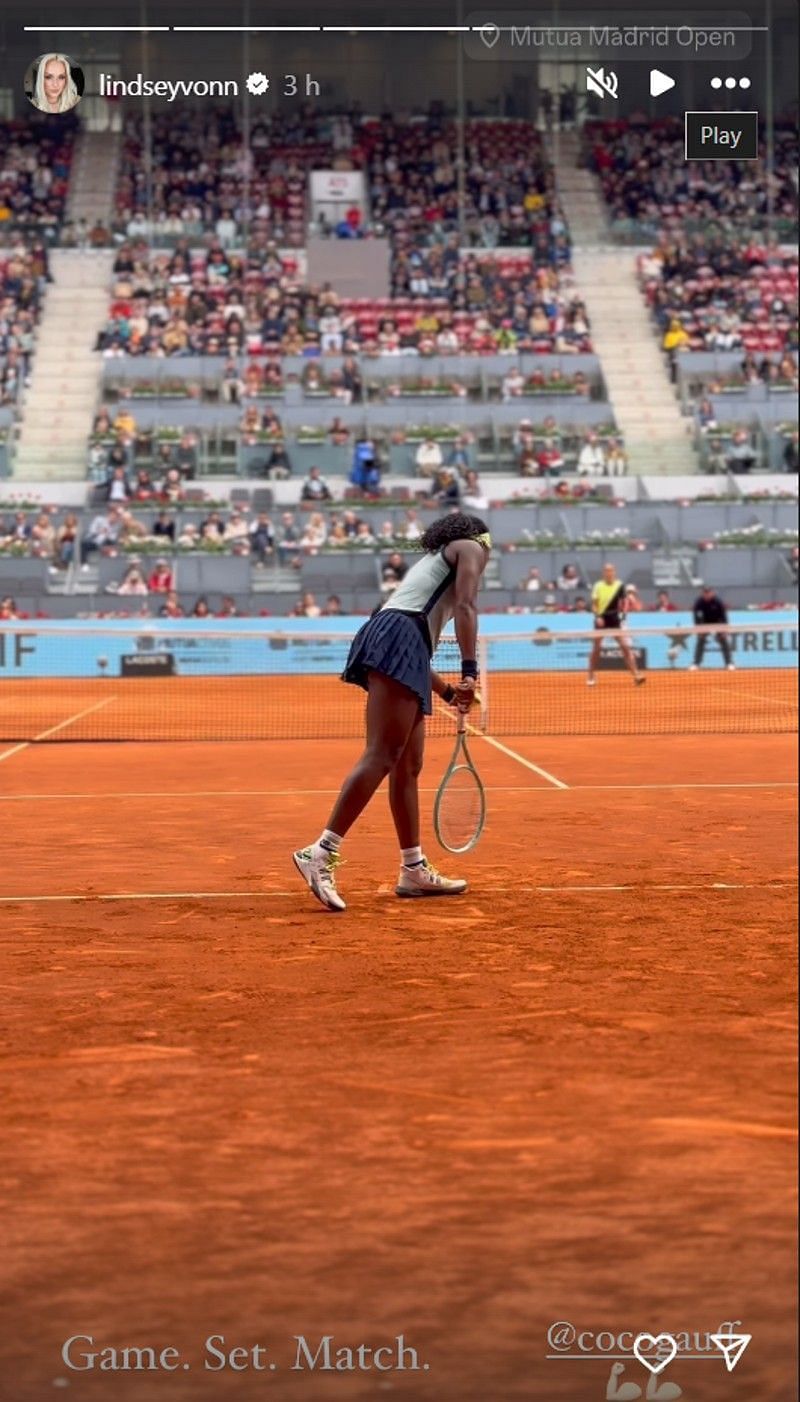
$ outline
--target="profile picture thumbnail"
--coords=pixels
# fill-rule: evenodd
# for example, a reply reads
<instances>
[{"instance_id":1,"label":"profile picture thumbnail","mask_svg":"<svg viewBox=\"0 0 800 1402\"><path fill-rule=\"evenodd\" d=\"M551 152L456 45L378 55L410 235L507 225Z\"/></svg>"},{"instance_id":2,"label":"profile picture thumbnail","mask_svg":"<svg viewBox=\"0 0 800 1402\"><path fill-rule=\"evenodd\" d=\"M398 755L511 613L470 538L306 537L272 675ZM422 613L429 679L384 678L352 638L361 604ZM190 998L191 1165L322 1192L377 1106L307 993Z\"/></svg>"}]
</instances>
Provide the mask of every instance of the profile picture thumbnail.
<instances>
[{"instance_id":1,"label":"profile picture thumbnail","mask_svg":"<svg viewBox=\"0 0 800 1402\"><path fill-rule=\"evenodd\" d=\"M25 74L24 84L26 97L36 109L51 115L59 115L70 111L79 103L84 91L84 77L82 69L67 54L53 52L40 55L31 63Z\"/></svg>"}]
</instances>

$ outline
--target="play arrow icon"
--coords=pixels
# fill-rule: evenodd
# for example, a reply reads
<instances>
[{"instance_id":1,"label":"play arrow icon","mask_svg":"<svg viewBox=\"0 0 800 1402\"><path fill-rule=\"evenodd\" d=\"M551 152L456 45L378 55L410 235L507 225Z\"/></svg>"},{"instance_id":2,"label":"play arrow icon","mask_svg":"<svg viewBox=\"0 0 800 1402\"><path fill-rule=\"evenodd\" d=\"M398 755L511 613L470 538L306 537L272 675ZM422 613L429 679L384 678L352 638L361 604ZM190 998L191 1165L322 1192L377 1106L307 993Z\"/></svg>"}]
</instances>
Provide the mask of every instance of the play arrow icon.
<instances>
[{"instance_id":1,"label":"play arrow icon","mask_svg":"<svg viewBox=\"0 0 800 1402\"><path fill-rule=\"evenodd\" d=\"M650 71L650 95L656 97L661 95L672 88L676 85L676 81L666 74L658 70L654 69Z\"/></svg>"},{"instance_id":2,"label":"play arrow icon","mask_svg":"<svg viewBox=\"0 0 800 1402\"><path fill-rule=\"evenodd\" d=\"M731 1334L723 1333L709 1335L711 1339L724 1354L727 1371L731 1373L738 1363L752 1338L751 1334Z\"/></svg>"}]
</instances>

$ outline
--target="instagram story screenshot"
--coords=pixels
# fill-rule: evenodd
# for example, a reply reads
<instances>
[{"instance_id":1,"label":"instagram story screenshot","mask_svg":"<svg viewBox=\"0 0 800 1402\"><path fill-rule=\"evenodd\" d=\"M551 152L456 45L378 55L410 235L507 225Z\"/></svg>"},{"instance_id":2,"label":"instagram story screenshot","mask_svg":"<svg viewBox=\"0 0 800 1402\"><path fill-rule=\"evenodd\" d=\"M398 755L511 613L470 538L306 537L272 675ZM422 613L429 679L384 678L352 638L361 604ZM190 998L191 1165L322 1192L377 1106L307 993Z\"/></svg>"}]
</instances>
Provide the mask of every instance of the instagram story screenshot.
<instances>
[{"instance_id":1,"label":"instagram story screenshot","mask_svg":"<svg viewBox=\"0 0 800 1402\"><path fill-rule=\"evenodd\" d=\"M415 0L393 7L368 0L3 0L0 40L0 1402L775 1402L796 1400L796 1013L798 553L798 16L795 0L710 0L700 4Z\"/></svg>"}]
</instances>

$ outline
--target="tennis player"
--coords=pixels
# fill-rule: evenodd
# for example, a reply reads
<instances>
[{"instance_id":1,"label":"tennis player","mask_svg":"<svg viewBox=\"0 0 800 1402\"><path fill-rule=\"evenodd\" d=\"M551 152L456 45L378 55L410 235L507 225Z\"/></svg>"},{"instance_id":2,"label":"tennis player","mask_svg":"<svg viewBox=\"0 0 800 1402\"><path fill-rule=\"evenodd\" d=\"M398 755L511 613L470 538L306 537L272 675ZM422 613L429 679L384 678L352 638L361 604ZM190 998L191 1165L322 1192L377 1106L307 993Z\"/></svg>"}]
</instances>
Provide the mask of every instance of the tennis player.
<instances>
[{"instance_id":1,"label":"tennis player","mask_svg":"<svg viewBox=\"0 0 800 1402\"><path fill-rule=\"evenodd\" d=\"M603 568L603 576L594 586L592 592L592 608L594 616L594 627L598 631L589 657L587 685L592 686L596 683L595 671L601 654L603 639L601 630L618 630L623 627L627 613L632 607L623 582L618 577L613 563L607 563ZM642 685L647 677L638 670L634 654L628 640L619 635L616 639L635 684Z\"/></svg>"},{"instance_id":2,"label":"tennis player","mask_svg":"<svg viewBox=\"0 0 800 1402\"><path fill-rule=\"evenodd\" d=\"M402 856L396 895L413 898L458 895L468 889L465 879L451 880L439 874L422 853L417 780L423 764L425 717L432 712L432 692L463 711L473 705L478 681L476 596L492 545L487 526L479 517L455 512L432 523L418 542L425 554L407 574L380 609L362 626L352 643L342 679L367 690L365 751L345 782L325 828L317 842L292 854L294 863L319 901L330 910L341 911L347 907L335 884L342 841L388 774L389 802ZM452 618L461 655L461 682L452 688L433 669L430 662L444 627Z\"/></svg>"}]
</instances>

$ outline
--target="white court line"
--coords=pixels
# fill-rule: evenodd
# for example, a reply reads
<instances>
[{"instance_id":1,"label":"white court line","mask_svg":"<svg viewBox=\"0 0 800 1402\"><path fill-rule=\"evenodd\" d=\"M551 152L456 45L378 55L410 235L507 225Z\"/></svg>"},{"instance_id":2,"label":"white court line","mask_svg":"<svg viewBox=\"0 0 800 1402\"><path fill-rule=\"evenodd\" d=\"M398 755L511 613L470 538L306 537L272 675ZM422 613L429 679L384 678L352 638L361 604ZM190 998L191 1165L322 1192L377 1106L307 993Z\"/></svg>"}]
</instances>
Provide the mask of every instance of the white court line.
<instances>
[{"instance_id":1,"label":"white court line","mask_svg":"<svg viewBox=\"0 0 800 1402\"><path fill-rule=\"evenodd\" d=\"M466 729L473 735L481 739L532 772L536 773L557 789L565 790L570 787L558 779L547 771L517 753L494 738L484 734L467 721ZM452 711L437 699L437 707L440 713L452 718Z\"/></svg>"},{"instance_id":2,"label":"white court line","mask_svg":"<svg viewBox=\"0 0 800 1402\"><path fill-rule=\"evenodd\" d=\"M174 789L162 791L93 791L43 794L39 793L0 794L0 802L30 802L72 800L148 799L159 798L180 799L216 797L276 797L337 795L339 788L292 789L279 790L186 790ZM591 784L567 786L561 783L558 789L529 784L520 786L486 785L487 793L519 793L546 794L564 791L571 793L588 791L736 790L798 788L798 781L755 781L749 782L622 784ZM434 793L438 791L436 786L420 786L420 793Z\"/></svg>"},{"instance_id":3,"label":"white court line","mask_svg":"<svg viewBox=\"0 0 800 1402\"><path fill-rule=\"evenodd\" d=\"M530 761L492 737L484 735L482 737L484 741L529 770L537 774L546 780L557 789L568 790L569 786L541 767Z\"/></svg>"},{"instance_id":4,"label":"white court line","mask_svg":"<svg viewBox=\"0 0 800 1402\"><path fill-rule=\"evenodd\" d=\"M90 903L137 901L273 899L297 898L299 886L288 890L271 890L132 892L7 895L0 895L0 904L59 903L75 902ZM482 886L472 896L481 893L585 893L669 891L695 892L749 890L795 890L797 879L782 879L770 882L740 883L711 882L692 885L676 884L605 885L599 884L552 886L543 886L492 884ZM393 894L393 888L386 887L378 891L379 895Z\"/></svg>"},{"instance_id":5,"label":"white court line","mask_svg":"<svg viewBox=\"0 0 800 1402\"><path fill-rule=\"evenodd\" d=\"M114 701L117 697L109 696L99 702L73 715L65 720L33 737L31 741L21 743L0 755L0 762L29 747L30 745L46 739L75 723L82 718L98 710Z\"/></svg>"}]
</instances>

